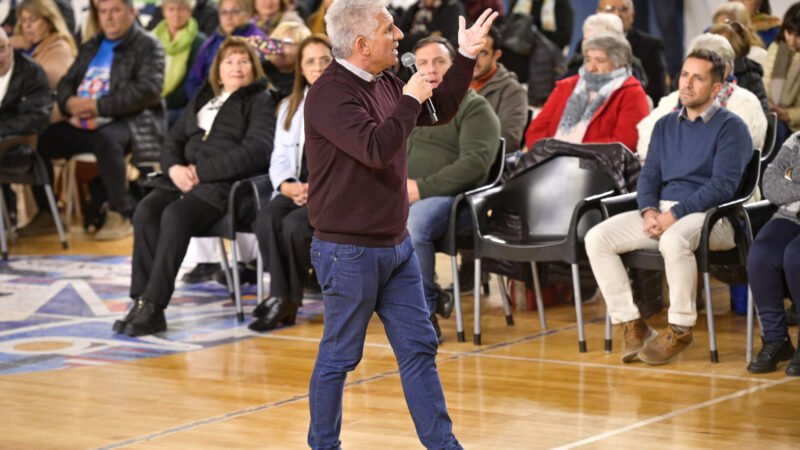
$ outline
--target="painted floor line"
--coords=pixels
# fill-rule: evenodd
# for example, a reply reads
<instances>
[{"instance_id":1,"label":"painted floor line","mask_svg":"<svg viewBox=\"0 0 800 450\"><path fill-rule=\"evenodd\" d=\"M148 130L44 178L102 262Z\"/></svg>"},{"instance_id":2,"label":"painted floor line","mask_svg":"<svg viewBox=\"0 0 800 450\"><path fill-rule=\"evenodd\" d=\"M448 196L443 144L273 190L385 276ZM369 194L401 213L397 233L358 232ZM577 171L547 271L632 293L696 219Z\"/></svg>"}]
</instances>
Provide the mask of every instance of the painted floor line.
<instances>
[{"instance_id":1,"label":"painted floor line","mask_svg":"<svg viewBox=\"0 0 800 450\"><path fill-rule=\"evenodd\" d=\"M480 354L475 356L486 358L525 361L564 365L605 369L614 369L671 375L687 376L694 377L703 377L713 379L726 379L738 381L764 383L768 383L774 380L749 377L744 377L733 375L683 371L644 366L606 364L600 363L570 361L549 359L545 358L525 357L509 355L500 355Z\"/></svg>"},{"instance_id":2,"label":"painted floor line","mask_svg":"<svg viewBox=\"0 0 800 450\"><path fill-rule=\"evenodd\" d=\"M731 400L755 393L776 386L799 379L787 377L781 379L762 384L738 391L710 400L672 411L672 412L641 421L619 428L602 433L555 448L554 450L568 450L591 444L605 439L631 431L656 423L671 419L678 416Z\"/></svg>"}]
</instances>

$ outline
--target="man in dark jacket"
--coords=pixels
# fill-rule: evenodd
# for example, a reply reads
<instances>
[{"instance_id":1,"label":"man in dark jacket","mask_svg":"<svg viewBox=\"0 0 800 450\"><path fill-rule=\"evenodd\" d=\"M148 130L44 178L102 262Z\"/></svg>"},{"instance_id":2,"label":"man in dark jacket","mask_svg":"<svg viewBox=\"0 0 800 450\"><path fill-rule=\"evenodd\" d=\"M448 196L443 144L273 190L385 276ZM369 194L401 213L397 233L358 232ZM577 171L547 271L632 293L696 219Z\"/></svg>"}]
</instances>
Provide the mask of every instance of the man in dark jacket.
<instances>
[{"instance_id":1,"label":"man in dark jacket","mask_svg":"<svg viewBox=\"0 0 800 450\"><path fill-rule=\"evenodd\" d=\"M647 79L646 94L655 102L666 94L666 73L664 59L664 46L661 40L648 34L632 28L635 14L632 0L599 0L597 13L611 13L617 15L622 20L627 39L631 46L633 55L640 60L644 68ZM579 48L576 52L581 53Z\"/></svg>"},{"instance_id":2,"label":"man in dark jacket","mask_svg":"<svg viewBox=\"0 0 800 450\"><path fill-rule=\"evenodd\" d=\"M131 0L99 0L97 5L101 32L80 47L76 60L57 86L57 105L68 120L54 125L39 138L38 150L46 159L67 158L80 153L91 152L97 157L99 171L110 205L104 226L94 235L97 240L115 240L132 234L131 218L133 206L128 197L125 154L132 151L134 162L157 161L166 127L160 95L164 77L164 53L159 42L134 24L136 13ZM47 204L43 191L36 189L34 193L40 210L29 225L19 231L21 236L43 234L52 231L52 220L44 211Z\"/></svg>"},{"instance_id":3,"label":"man in dark jacket","mask_svg":"<svg viewBox=\"0 0 800 450\"><path fill-rule=\"evenodd\" d=\"M36 135L44 131L48 127L52 102L47 78L42 68L19 52L12 49L5 31L0 27L0 156L9 148L20 143L19 137Z\"/></svg>"}]
</instances>

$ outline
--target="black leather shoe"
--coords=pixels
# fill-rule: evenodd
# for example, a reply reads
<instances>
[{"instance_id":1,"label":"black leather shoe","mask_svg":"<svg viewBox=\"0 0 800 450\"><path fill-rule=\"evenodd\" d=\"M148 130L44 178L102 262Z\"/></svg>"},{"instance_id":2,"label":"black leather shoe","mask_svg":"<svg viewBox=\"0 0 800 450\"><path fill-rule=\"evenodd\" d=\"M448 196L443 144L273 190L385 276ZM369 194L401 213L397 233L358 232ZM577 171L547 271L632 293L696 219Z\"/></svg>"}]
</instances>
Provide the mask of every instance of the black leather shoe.
<instances>
[{"instance_id":1,"label":"black leather shoe","mask_svg":"<svg viewBox=\"0 0 800 450\"><path fill-rule=\"evenodd\" d=\"M437 339L440 344L443 342L443 336L435 314L430 314L429 319L435 331Z\"/></svg>"},{"instance_id":2,"label":"black leather shoe","mask_svg":"<svg viewBox=\"0 0 800 450\"><path fill-rule=\"evenodd\" d=\"M436 311L437 314L446 319L447 319L451 316L454 306L454 298L452 293L445 291L440 289L438 295Z\"/></svg>"},{"instance_id":3,"label":"black leather shoe","mask_svg":"<svg viewBox=\"0 0 800 450\"><path fill-rule=\"evenodd\" d=\"M777 363L791 359L795 350L790 340L787 336L783 341L773 341L769 342L762 339L762 348L754 360L748 365L747 370L751 373L768 373L777 371ZM797 360L800 364L800 359Z\"/></svg>"},{"instance_id":4,"label":"black leather shoe","mask_svg":"<svg viewBox=\"0 0 800 450\"><path fill-rule=\"evenodd\" d=\"M124 328L124 333L129 336L133 337L149 335L161 332L166 331L167 327L163 308L155 304L142 299L141 306L138 310L135 316L131 321L127 322Z\"/></svg>"},{"instance_id":5,"label":"black leather shoe","mask_svg":"<svg viewBox=\"0 0 800 450\"><path fill-rule=\"evenodd\" d=\"M791 360L785 371L786 375L791 376L800 376L800 344L797 350Z\"/></svg>"},{"instance_id":6,"label":"black leather shoe","mask_svg":"<svg viewBox=\"0 0 800 450\"><path fill-rule=\"evenodd\" d=\"M114 322L112 329L115 333L123 333L126 324L132 320L137 314L141 309L143 305L143 302L140 298L133 303L131 307L123 318Z\"/></svg>"},{"instance_id":7,"label":"black leather shoe","mask_svg":"<svg viewBox=\"0 0 800 450\"><path fill-rule=\"evenodd\" d=\"M256 318L261 318L267 315L269 308L268 304L275 303L272 301L274 297L269 297L264 299L256 306L252 312L252 316Z\"/></svg>"},{"instance_id":8,"label":"black leather shoe","mask_svg":"<svg viewBox=\"0 0 800 450\"><path fill-rule=\"evenodd\" d=\"M248 325L248 328L254 331L261 332L275 329L281 323L287 326L290 326L295 324L298 307L287 298L275 297L270 297L267 301L263 302L266 312L264 316L259 318L255 321Z\"/></svg>"},{"instance_id":9,"label":"black leather shoe","mask_svg":"<svg viewBox=\"0 0 800 450\"><path fill-rule=\"evenodd\" d=\"M213 280L215 273L221 270L221 265L218 263L201 263L196 265L193 269L182 276L181 281L188 284L195 284Z\"/></svg>"}]
</instances>

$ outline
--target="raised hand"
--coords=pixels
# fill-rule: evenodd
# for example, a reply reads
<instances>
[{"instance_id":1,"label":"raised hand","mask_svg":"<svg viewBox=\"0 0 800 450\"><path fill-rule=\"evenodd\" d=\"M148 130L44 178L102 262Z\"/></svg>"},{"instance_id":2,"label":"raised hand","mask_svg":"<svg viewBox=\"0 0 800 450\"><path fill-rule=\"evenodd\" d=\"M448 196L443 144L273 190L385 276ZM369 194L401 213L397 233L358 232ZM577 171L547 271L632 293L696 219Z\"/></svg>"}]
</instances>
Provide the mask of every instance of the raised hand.
<instances>
[{"instance_id":1,"label":"raised hand","mask_svg":"<svg viewBox=\"0 0 800 450\"><path fill-rule=\"evenodd\" d=\"M494 21L498 16L499 12L494 12L490 9L486 9L470 28L466 30L466 19L462 16L459 17L459 25L458 40L459 48L472 57L476 57L485 44L485 39Z\"/></svg>"}]
</instances>

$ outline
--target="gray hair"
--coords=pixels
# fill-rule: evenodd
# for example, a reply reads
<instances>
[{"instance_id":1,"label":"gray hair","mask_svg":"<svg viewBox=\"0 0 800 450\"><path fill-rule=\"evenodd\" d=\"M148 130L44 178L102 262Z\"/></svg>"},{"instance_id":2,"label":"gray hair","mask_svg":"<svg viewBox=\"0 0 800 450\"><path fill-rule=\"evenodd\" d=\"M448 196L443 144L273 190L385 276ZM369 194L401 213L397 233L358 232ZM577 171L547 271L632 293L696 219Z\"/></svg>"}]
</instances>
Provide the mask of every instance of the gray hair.
<instances>
[{"instance_id":1,"label":"gray hair","mask_svg":"<svg viewBox=\"0 0 800 450\"><path fill-rule=\"evenodd\" d=\"M388 5L388 0L337 0L331 5L325 16L326 30L332 45L332 52L335 57L346 58L351 55L355 41L360 36L372 38L375 31L378 26L377 15L385 10Z\"/></svg>"},{"instance_id":2,"label":"gray hair","mask_svg":"<svg viewBox=\"0 0 800 450\"><path fill-rule=\"evenodd\" d=\"M631 11L635 11L634 8L634 4L633 0L627 0L626 2L628 7ZM603 0L599 0L598 3L598 8L600 7L599 5L602 1Z\"/></svg>"},{"instance_id":3,"label":"gray hair","mask_svg":"<svg viewBox=\"0 0 800 450\"><path fill-rule=\"evenodd\" d=\"M190 11L193 11L196 4L196 0L163 0L162 3L162 8L168 3L175 3L180 5L184 5L188 7Z\"/></svg>"},{"instance_id":4,"label":"gray hair","mask_svg":"<svg viewBox=\"0 0 800 450\"><path fill-rule=\"evenodd\" d=\"M690 43L687 51L687 55L698 49L704 49L712 52L718 55L722 61L726 64L728 68L727 70L732 70L734 65L735 53L729 41L725 38L723 36L709 33L704 33L694 38Z\"/></svg>"},{"instance_id":5,"label":"gray hair","mask_svg":"<svg viewBox=\"0 0 800 450\"><path fill-rule=\"evenodd\" d=\"M599 50L604 51L612 63L615 69L625 66L630 67L632 63L632 53L631 46L625 38L619 35L611 33L600 33L584 41L582 45L582 50L584 58L589 50Z\"/></svg>"},{"instance_id":6,"label":"gray hair","mask_svg":"<svg viewBox=\"0 0 800 450\"><path fill-rule=\"evenodd\" d=\"M584 39L588 39L602 32L613 33L624 37L624 27L622 21L617 15L609 13L599 13L588 16L583 23L583 35Z\"/></svg>"}]
</instances>

